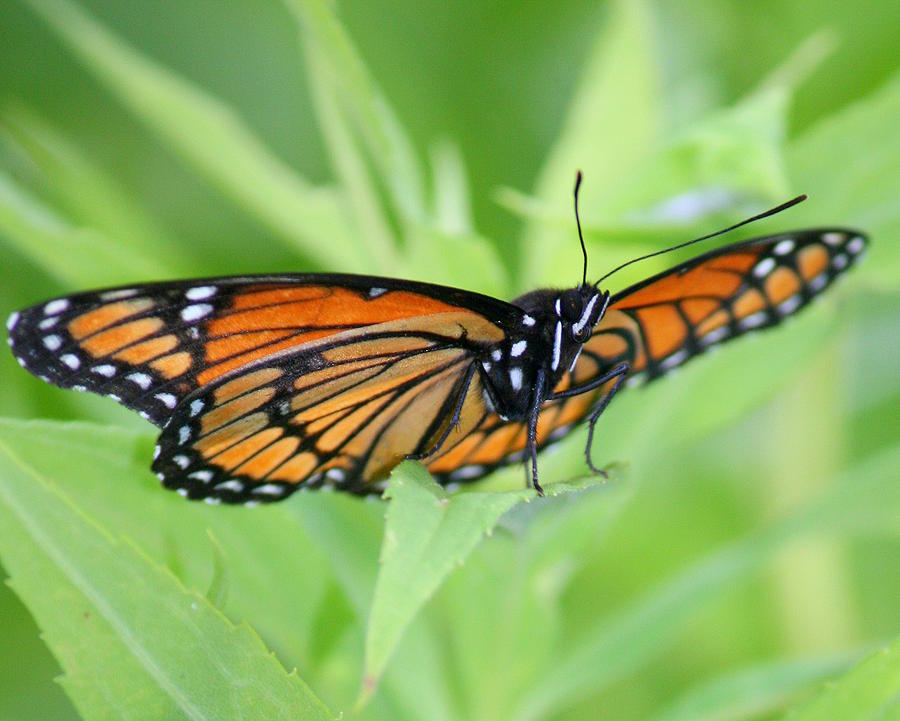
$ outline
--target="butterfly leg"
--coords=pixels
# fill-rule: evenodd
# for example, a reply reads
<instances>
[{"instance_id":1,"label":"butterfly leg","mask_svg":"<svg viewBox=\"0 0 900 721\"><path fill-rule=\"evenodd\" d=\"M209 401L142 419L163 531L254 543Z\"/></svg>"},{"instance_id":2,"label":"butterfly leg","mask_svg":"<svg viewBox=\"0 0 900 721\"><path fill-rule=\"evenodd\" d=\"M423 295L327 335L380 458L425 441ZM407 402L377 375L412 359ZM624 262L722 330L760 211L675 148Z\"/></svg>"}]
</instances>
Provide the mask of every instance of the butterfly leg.
<instances>
[{"instance_id":1,"label":"butterfly leg","mask_svg":"<svg viewBox=\"0 0 900 721\"><path fill-rule=\"evenodd\" d=\"M614 384L606 395L602 399L597 407L591 415L589 422L588 433L585 450L585 455L588 466L593 472L598 473L606 477L606 472L602 469L594 465L591 455L592 442L596 423L608 405L612 398L619 389L625 380L629 367L629 363L623 363L615 368L611 377L618 376ZM618 375L614 372L619 369Z\"/></svg>"},{"instance_id":2,"label":"butterfly leg","mask_svg":"<svg viewBox=\"0 0 900 721\"><path fill-rule=\"evenodd\" d=\"M553 401L579 395L595 390L614 378L620 377L620 383L628 373L630 366L628 362L620 363L607 373L584 384L573 386L565 390L551 394L545 401ZM611 398L614 389L607 395L607 399ZM608 399L603 406L605 408Z\"/></svg>"},{"instance_id":3,"label":"butterfly leg","mask_svg":"<svg viewBox=\"0 0 900 721\"><path fill-rule=\"evenodd\" d=\"M471 382L475 373L476 367L473 363L460 384L460 391L457 397L453 414L450 421L442 432L441 435L431 448L422 452L408 455L407 458L411 460L422 461L436 454L443 446L453 429L458 428L463 406L467 396Z\"/></svg>"},{"instance_id":4,"label":"butterfly leg","mask_svg":"<svg viewBox=\"0 0 900 721\"><path fill-rule=\"evenodd\" d=\"M542 397L545 380L545 372L543 368L538 371L535 386L535 390L531 408L529 412L527 431L527 449L531 459L531 483L533 487L537 492L539 496L543 496L544 492L538 480L537 447L537 425L541 406L544 400Z\"/></svg>"}]
</instances>

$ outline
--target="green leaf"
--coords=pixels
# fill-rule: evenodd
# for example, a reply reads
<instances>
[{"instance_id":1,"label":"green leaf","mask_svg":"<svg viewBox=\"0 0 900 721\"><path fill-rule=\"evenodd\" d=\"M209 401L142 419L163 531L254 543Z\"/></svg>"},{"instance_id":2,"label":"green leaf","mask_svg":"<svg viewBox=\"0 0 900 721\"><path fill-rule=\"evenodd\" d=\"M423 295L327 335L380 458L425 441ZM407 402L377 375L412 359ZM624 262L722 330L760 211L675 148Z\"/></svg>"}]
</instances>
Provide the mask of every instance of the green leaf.
<instances>
[{"instance_id":1,"label":"green leaf","mask_svg":"<svg viewBox=\"0 0 900 721\"><path fill-rule=\"evenodd\" d=\"M368 627L362 697L366 699L372 694L388 660L407 625L448 574L460 565L506 511L533 496L533 491L498 493L468 493L451 496L438 485L421 465L405 462L393 472L385 497L391 500L387 515L381 553L381 568L377 578Z\"/></svg>"},{"instance_id":2,"label":"green leaf","mask_svg":"<svg viewBox=\"0 0 900 721\"><path fill-rule=\"evenodd\" d=\"M230 578L227 559L224 551L211 530L207 528L207 533L213 553L213 575L206 596L207 600L219 610L224 610L230 584Z\"/></svg>"},{"instance_id":3,"label":"green leaf","mask_svg":"<svg viewBox=\"0 0 900 721\"><path fill-rule=\"evenodd\" d=\"M404 256L399 275L447 285L459 285L459 279L464 278L464 287L469 290L485 293L495 297L504 298L509 286L509 281L497 253L487 240L472 233L445 233L438 230L422 227L412 227L409 232L408 252Z\"/></svg>"},{"instance_id":4,"label":"green leaf","mask_svg":"<svg viewBox=\"0 0 900 721\"><path fill-rule=\"evenodd\" d=\"M900 231L900 135L896 131L896 118L900 116L900 72L876 92L821 122L791 144L787 157L793 184L810 195L810 200L791 215L811 224L853 224L873 236L869 256L858 272L885 291L895 292L900 271L900 244L894 241Z\"/></svg>"},{"instance_id":5,"label":"green leaf","mask_svg":"<svg viewBox=\"0 0 900 721\"><path fill-rule=\"evenodd\" d=\"M460 566L486 535L490 535L499 518L513 507L534 497L534 490L523 490L493 493L481 492L449 494L437 484L421 465L405 462L393 472L385 497L390 499L381 552L381 566L376 583L367 632L362 698L366 699L371 695L398 641L411 620L454 568ZM549 497L580 490L582 485L554 484L545 489Z\"/></svg>"},{"instance_id":6,"label":"green leaf","mask_svg":"<svg viewBox=\"0 0 900 721\"><path fill-rule=\"evenodd\" d=\"M120 40L69 0L25 0L28 4L116 97L206 178L244 210L266 225L291 248L325 267L364 270L369 266L360 245L353 242L342 219L339 200L333 192L315 188L264 147L232 109L182 78L157 65Z\"/></svg>"},{"instance_id":7,"label":"green leaf","mask_svg":"<svg viewBox=\"0 0 900 721\"><path fill-rule=\"evenodd\" d=\"M135 268L144 267L151 258L148 273L164 263L167 273L184 275L194 271L197 263L191 248L170 238L160 225L121 184L106 174L67 137L31 109L14 106L3 113L3 121L23 153L39 168L57 203L74 224L85 225L115 240L118 249L124 253L133 252Z\"/></svg>"},{"instance_id":8,"label":"green leaf","mask_svg":"<svg viewBox=\"0 0 900 721\"><path fill-rule=\"evenodd\" d=\"M15 183L15 181L0 170L0 231L5 239L26 257L69 287L90 286L106 286L126 280L138 281L164 277L170 273L166 261L119 244L94 229L74 227L57 214L56 209L48 206Z\"/></svg>"},{"instance_id":9,"label":"green leaf","mask_svg":"<svg viewBox=\"0 0 900 721\"><path fill-rule=\"evenodd\" d=\"M535 222L527 225L522 240L524 272L519 279L523 288L531 289L540 283L573 277L574 269L581 267L580 249L576 241L572 209L572 192L576 169L584 170L585 178L581 199L582 209L599 208L607 194L621 182L622 175L649 155L657 143L662 122L661 94L653 9L643 1L618 0L611 4L606 26L595 40L581 74L576 92L567 110L565 124L540 172L535 191L537 198L564 213L568 211L571 222L567 229L549 229ZM591 219L592 211L585 213L585 219Z\"/></svg>"},{"instance_id":10,"label":"green leaf","mask_svg":"<svg viewBox=\"0 0 900 721\"><path fill-rule=\"evenodd\" d=\"M755 718L782 710L787 703L801 693L809 691L810 687L846 670L853 659L858 658L858 654L842 654L838 655L775 662L727 672L690 690L664 711L653 717L653 721L726 721Z\"/></svg>"},{"instance_id":11,"label":"green leaf","mask_svg":"<svg viewBox=\"0 0 900 721\"><path fill-rule=\"evenodd\" d=\"M785 721L830 721L837 718L843 721L879 721L900 718L900 637L889 645L872 655L838 680L831 683L809 702L784 717Z\"/></svg>"},{"instance_id":12,"label":"green leaf","mask_svg":"<svg viewBox=\"0 0 900 721\"><path fill-rule=\"evenodd\" d=\"M330 71L322 57L308 47L305 53L308 77L321 131L329 150L335 173L342 183L348 203L354 215L353 230L365 239L379 262L371 271L387 273L396 265L397 239L390 222L389 211L366 163L362 149L348 124L348 119L338 100L336 87L327 79Z\"/></svg>"},{"instance_id":13,"label":"green leaf","mask_svg":"<svg viewBox=\"0 0 900 721\"><path fill-rule=\"evenodd\" d=\"M383 93L370 73L337 17L324 0L286 0L286 4L299 21L311 48L327 65L329 82L334 83L355 119L357 130L364 140L382 182L387 189L395 211L406 221L424 222L426 218L422 174L412 143Z\"/></svg>"},{"instance_id":14,"label":"green leaf","mask_svg":"<svg viewBox=\"0 0 900 721\"><path fill-rule=\"evenodd\" d=\"M860 463L845 474L846 478L828 489L797 512L763 530L717 550L613 616L600 618L593 628L581 628L577 639L567 650L565 658L539 676L539 680L521 697L511 718L515 721L532 721L571 705L590 693L597 693L616 680L634 671L666 646L680 631L686 618L702 604L750 575L773 557L774 553L805 534L827 531L858 531L870 524L873 512L897 508L900 503L900 487L894 482L896 466L900 461L900 448L893 448Z\"/></svg>"},{"instance_id":15,"label":"green leaf","mask_svg":"<svg viewBox=\"0 0 900 721\"><path fill-rule=\"evenodd\" d=\"M65 480L40 472L29 458L35 447L9 437L19 424L6 421L0 424L0 547L12 587L32 612L64 670L63 685L85 719L231 718L256 719L328 719L333 717L296 674L288 674L248 626L235 627L201 595L186 588L128 539L116 539L59 490Z\"/></svg>"}]
</instances>

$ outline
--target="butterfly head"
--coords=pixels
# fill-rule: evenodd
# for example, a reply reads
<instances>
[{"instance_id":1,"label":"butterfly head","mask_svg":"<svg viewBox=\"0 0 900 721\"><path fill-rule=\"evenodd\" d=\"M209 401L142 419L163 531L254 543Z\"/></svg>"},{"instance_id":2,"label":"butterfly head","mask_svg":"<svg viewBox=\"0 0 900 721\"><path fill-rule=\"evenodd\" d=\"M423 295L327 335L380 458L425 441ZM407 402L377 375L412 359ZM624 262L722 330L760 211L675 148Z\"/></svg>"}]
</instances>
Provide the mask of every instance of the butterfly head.
<instances>
[{"instance_id":1,"label":"butterfly head","mask_svg":"<svg viewBox=\"0 0 900 721\"><path fill-rule=\"evenodd\" d=\"M583 344L590 338L593 328L603 316L609 301L609 291L600 291L595 286L583 285L576 288L571 288L563 291L557 296L554 306L556 321L560 328L559 333L562 337L561 342L565 341L579 345Z\"/></svg>"}]
</instances>

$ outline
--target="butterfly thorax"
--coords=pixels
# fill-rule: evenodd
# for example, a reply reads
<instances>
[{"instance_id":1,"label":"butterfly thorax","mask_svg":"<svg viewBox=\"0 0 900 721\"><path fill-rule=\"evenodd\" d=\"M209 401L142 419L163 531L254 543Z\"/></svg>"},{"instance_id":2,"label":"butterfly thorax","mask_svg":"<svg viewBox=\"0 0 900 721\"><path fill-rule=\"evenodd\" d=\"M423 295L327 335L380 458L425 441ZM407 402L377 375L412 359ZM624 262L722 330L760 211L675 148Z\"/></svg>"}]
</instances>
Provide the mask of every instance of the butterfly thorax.
<instances>
[{"instance_id":1,"label":"butterfly thorax","mask_svg":"<svg viewBox=\"0 0 900 721\"><path fill-rule=\"evenodd\" d=\"M502 418L512 420L526 419L538 387L539 376L543 375L544 381L539 391L542 399L547 398L563 376L576 362L584 343L590 338L593 327L598 323L605 310L609 295L592 286L585 286L565 290L543 289L528 293L511 302L524 311L519 332L510 332L504 341L490 348L480 360L486 400Z\"/></svg>"}]
</instances>

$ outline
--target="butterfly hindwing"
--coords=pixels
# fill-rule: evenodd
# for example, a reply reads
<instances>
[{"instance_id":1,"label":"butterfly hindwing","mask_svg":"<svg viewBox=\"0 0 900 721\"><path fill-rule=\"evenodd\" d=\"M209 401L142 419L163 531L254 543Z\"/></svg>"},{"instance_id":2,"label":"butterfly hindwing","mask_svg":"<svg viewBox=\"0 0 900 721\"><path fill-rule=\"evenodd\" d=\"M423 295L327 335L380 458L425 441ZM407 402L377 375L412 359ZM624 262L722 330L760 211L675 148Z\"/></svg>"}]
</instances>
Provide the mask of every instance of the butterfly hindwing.
<instances>
[{"instance_id":1,"label":"butterfly hindwing","mask_svg":"<svg viewBox=\"0 0 900 721\"><path fill-rule=\"evenodd\" d=\"M481 382L474 365L476 348L460 315L445 325L404 320L337 334L238 370L197 390L180 404L161 434L153 468L166 485L189 497L228 502L255 502L277 500L301 487L312 488L328 485L358 493L380 492L388 471L407 456L425 455L448 433L467 434L484 415Z\"/></svg>"}]
</instances>

